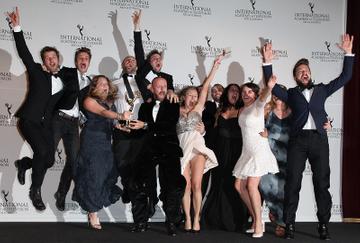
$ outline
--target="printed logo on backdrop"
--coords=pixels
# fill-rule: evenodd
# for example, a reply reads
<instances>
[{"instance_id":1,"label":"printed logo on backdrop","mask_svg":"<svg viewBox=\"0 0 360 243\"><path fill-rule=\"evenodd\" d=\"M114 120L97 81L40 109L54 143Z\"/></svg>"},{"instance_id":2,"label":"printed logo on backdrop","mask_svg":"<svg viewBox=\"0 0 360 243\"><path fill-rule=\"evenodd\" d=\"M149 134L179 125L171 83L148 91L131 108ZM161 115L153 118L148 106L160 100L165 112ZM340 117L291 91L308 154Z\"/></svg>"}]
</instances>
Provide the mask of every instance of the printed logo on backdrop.
<instances>
[{"instance_id":1,"label":"printed logo on backdrop","mask_svg":"<svg viewBox=\"0 0 360 243\"><path fill-rule=\"evenodd\" d=\"M110 0L109 4L115 6L119 7L121 9L146 9L150 8L150 6L149 1L141 0Z\"/></svg>"},{"instance_id":2,"label":"printed logo on backdrop","mask_svg":"<svg viewBox=\"0 0 360 243\"><path fill-rule=\"evenodd\" d=\"M9 159L5 157L0 157L0 167L9 167Z\"/></svg>"},{"instance_id":3,"label":"printed logo on backdrop","mask_svg":"<svg viewBox=\"0 0 360 243\"><path fill-rule=\"evenodd\" d=\"M87 32L86 31L86 27L82 26L84 25L77 24L74 29L73 33L68 33L60 34L59 38L61 43L66 44L72 47L86 47L90 48L94 46L101 46L102 44L102 37L93 35Z\"/></svg>"},{"instance_id":4,"label":"printed logo on backdrop","mask_svg":"<svg viewBox=\"0 0 360 243\"><path fill-rule=\"evenodd\" d=\"M302 23L316 24L320 24L323 22L329 22L330 20L330 15L329 13L325 13L317 12L317 9L314 3L313 2L309 2L307 5L308 12L298 12L294 14L294 20L299 22Z\"/></svg>"},{"instance_id":5,"label":"printed logo on backdrop","mask_svg":"<svg viewBox=\"0 0 360 243\"><path fill-rule=\"evenodd\" d=\"M315 60L317 60L321 62L341 62L343 61L344 53L338 49L338 47L332 43L326 40L325 42L324 40L323 48L320 50L316 50L311 52L311 58ZM335 49L336 51L333 50Z\"/></svg>"},{"instance_id":6,"label":"printed logo on backdrop","mask_svg":"<svg viewBox=\"0 0 360 243\"><path fill-rule=\"evenodd\" d=\"M14 115L13 109L13 105L9 103L5 103L2 109L0 109L0 126L5 127L13 127L17 125L17 119Z\"/></svg>"},{"instance_id":7,"label":"printed logo on backdrop","mask_svg":"<svg viewBox=\"0 0 360 243\"><path fill-rule=\"evenodd\" d=\"M2 200L0 202L0 214L4 214L24 212L29 211L29 207L28 202L20 201L12 201L9 194L11 192L7 189L2 189L1 192L1 198Z\"/></svg>"},{"instance_id":8,"label":"printed logo on backdrop","mask_svg":"<svg viewBox=\"0 0 360 243\"><path fill-rule=\"evenodd\" d=\"M65 159L63 157L63 149L58 147L56 150L55 155L55 159L54 164L50 169L50 171L62 171L65 165Z\"/></svg>"},{"instance_id":9,"label":"printed logo on backdrop","mask_svg":"<svg viewBox=\"0 0 360 243\"><path fill-rule=\"evenodd\" d=\"M332 203L331 211L331 215L334 216L342 216L343 212L342 208L342 204L340 203ZM317 208L318 210L316 203L314 203L314 211L317 212ZM333 200L333 196L331 193L331 197Z\"/></svg>"},{"instance_id":10,"label":"printed logo on backdrop","mask_svg":"<svg viewBox=\"0 0 360 243\"><path fill-rule=\"evenodd\" d=\"M276 60L280 59L281 58L288 58L288 50L284 49L273 49L273 59ZM261 49L260 47L256 47L250 50L251 53L250 53L252 57L261 57ZM268 42L272 42L268 39L265 39L267 43Z\"/></svg>"},{"instance_id":11,"label":"printed logo on backdrop","mask_svg":"<svg viewBox=\"0 0 360 243\"><path fill-rule=\"evenodd\" d=\"M223 50L228 49L230 48L226 47L228 48L216 46L213 45L213 38L210 36L205 36L204 39L203 45L191 45L191 52L204 57L215 57L223 52Z\"/></svg>"},{"instance_id":12,"label":"printed logo on backdrop","mask_svg":"<svg viewBox=\"0 0 360 243\"><path fill-rule=\"evenodd\" d=\"M70 5L75 4L79 4L84 2L84 0L50 0L50 3L59 4Z\"/></svg>"},{"instance_id":13,"label":"printed logo on backdrop","mask_svg":"<svg viewBox=\"0 0 360 243\"><path fill-rule=\"evenodd\" d=\"M254 83L255 79L254 77L248 77L248 82L253 83Z\"/></svg>"},{"instance_id":14,"label":"printed logo on backdrop","mask_svg":"<svg viewBox=\"0 0 360 243\"><path fill-rule=\"evenodd\" d=\"M261 21L272 18L272 14L271 10L265 9L257 9L255 5L256 5L256 0L249 0L249 8L247 9L235 9L235 14L233 15L247 21Z\"/></svg>"},{"instance_id":15,"label":"printed logo on backdrop","mask_svg":"<svg viewBox=\"0 0 360 243\"><path fill-rule=\"evenodd\" d=\"M202 0L184 0L180 2L179 0L178 0L179 2L173 4L173 12L176 13L181 14L184 16L191 17L195 17L210 16L212 12L211 8L207 6L205 6L197 2L205 2ZM181 3L183 2L187 2L187 4Z\"/></svg>"},{"instance_id":16,"label":"printed logo on backdrop","mask_svg":"<svg viewBox=\"0 0 360 243\"><path fill-rule=\"evenodd\" d=\"M327 134L328 138L335 139L341 139L343 136L343 128L338 127L334 125L333 120L334 122L334 118L330 117L327 118L329 119L331 126L332 124L332 128L331 129L327 131Z\"/></svg>"},{"instance_id":17,"label":"printed logo on backdrop","mask_svg":"<svg viewBox=\"0 0 360 243\"><path fill-rule=\"evenodd\" d=\"M145 29L143 34L142 37L142 42L145 54L155 49L159 51L162 51L167 50L167 42L163 41L160 41L152 38L151 35L152 33L150 29ZM130 39L129 42L129 47L134 47L134 43L135 43L133 39Z\"/></svg>"},{"instance_id":18,"label":"printed logo on backdrop","mask_svg":"<svg viewBox=\"0 0 360 243\"><path fill-rule=\"evenodd\" d=\"M2 71L0 68L0 81L10 81L12 80L12 76L11 72L6 71Z\"/></svg>"},{"instance_id":19,"label":"printed logo on backdrop","mask_svg":"<svg viewBox=\"0 0 360 243\"><path fill-rule=\"evenodd\" d=\"M193 87L194 83L193 80L195 76L192 74L188 74L189 82Z\"/></svg>"},{"instance_id":20,"label":"printed logo on backdrop","mask_svg":"<svg viewBox=\"0 0 360 243\"><path fill-rule=\"evenodd\" d=\"M1 22L0 31L0 40L8 41L12 41L14 40L12 31L11 22L10 18L6 17L5 16L4 21ZM32 40L32 32L23 30L23 32L25 40Z\"/></svg>"}]
</instances>

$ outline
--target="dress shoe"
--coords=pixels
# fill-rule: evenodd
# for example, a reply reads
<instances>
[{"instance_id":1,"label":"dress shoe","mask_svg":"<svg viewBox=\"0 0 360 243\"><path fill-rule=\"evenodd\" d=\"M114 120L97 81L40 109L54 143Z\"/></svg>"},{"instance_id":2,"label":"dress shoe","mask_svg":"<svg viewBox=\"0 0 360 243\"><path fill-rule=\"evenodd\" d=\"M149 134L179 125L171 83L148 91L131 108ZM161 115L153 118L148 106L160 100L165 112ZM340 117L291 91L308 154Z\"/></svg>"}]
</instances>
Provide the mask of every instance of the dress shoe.
<instances>
[{"instance_id":1,"label":"dress shoe","mask_svg":"<svg viewBox=\"0 0 360 243\"><path fill-rule=\"evenodd\" d=\"M124 187L122 196L121 197L123 204L131 203L130 202L130 197L127 189Z\"/></svg>"},{"instance_id":2,"label":"dress shoe","mask_svg":"<svg viewBox=\"0 0 360 243\"><path fill-rule=\"evenodd\" d=\"M146 222L144 223L134 223L134 224L130 229L131 232L136 232L136 233L140 232L144 232L147 231L148 227L147 223Z\"/></svg>"},{"instance_id":3,"label":"dress shoe","mask_svg":"<svg viewBox=\"0 0 360 243\"><path fill-rule=\"evenodd\" d=\"M46 209L46 207L44 203L43 202L41 194L41 188L31 188L30 191L29 196L31 200L33 205L37 210L42 211Z\"/></svg>"},{"instance_id":4,"label":"dress shoe","mask_svg":"<svg viewBox=\"0 0 360 243\"><path fill-rule=\"evenodd\" d=\"M331 239L329 234L327 224L322 224L321 222L318 226L319 239L320 238L322 240L329 240Z\"/></svg>"},{"instance_id":5,"label":"dress shoe","mask_svg":"<svg viewBox=\"0 0 360 243\"><path fill-rule=\"evenodd\" d=\"M17 176L18 180L21 185L24 185L25 183L25 174L26 170L22 164L21 165L22 160L16 160L14 163L14 164L18 171Z\"/></svg>"},{"instance_id":6,"label":"dress shoe","mask_svg":"<svg viewBox=\"0 0 360 243\"><path fill-rule=\"evenodd\" d=\"M60 211L64 211L65 209L65 201L66 195L63 194L58 191L54 194L55 200L56 198L56 202L55 204L58 210Z\"/></svg>"},{"instance_id":7,"label":"dress shoe","mask_svg":"<svg viewBox=\"0 0 360 243\"><path fill-rule=\"evenodd\" d=\"M166 223L168 235L172 236L176 236L177 232L176 227L174 223Z\"/></svg>"},{"instance_id":8,"label":"dress shoe","mask_svg":"<svg viewBox=\"0 0 360 243\"><path fill-rule=\"evenodd\" d=\"M251 233L252 234L256 231L252 228L247 229L245 232L247 233ZM265 223L263 220L262 222L263 234L265 231Z\"/></svg>"},{"instance_id":9,"label":"dress shoe","mask_svg":"<svg viewBox=\"0 0 360 243\"><path fill-rule=\"evenodd\" d=\"M295 228L294 224L286 224L285 233L284 238L287 239L294 239L294 236Z\"/></svg>"}]
</instances>

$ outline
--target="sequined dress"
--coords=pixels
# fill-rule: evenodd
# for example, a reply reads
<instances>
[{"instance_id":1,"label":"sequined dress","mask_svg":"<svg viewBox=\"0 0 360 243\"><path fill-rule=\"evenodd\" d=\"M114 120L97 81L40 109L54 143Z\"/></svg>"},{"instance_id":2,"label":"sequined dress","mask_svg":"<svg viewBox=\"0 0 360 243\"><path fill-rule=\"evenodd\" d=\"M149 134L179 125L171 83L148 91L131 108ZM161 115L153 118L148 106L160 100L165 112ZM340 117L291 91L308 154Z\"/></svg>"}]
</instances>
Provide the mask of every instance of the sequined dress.
<instances>
[{"instance_id":1,"label":"sequined dress","mask_svg":"<svg viewBox=\"0 0 360 243\"><path fill-rule=\"evenodd\" d=\"M202 121L201 116L198 112L192 111L189 112L187 117L183 116L180 116L179 120L176 126L179 142L181 147L183 151L183 156L181 159L181 174L183 174L185 168L192 158L197 154L203 154L206 158L204 173L205 173L210 169L216 167L218 164L216 157L213 151L206 147L204 138L199 132L195 130L197 124Z\"/></svg>"}]
</instances>

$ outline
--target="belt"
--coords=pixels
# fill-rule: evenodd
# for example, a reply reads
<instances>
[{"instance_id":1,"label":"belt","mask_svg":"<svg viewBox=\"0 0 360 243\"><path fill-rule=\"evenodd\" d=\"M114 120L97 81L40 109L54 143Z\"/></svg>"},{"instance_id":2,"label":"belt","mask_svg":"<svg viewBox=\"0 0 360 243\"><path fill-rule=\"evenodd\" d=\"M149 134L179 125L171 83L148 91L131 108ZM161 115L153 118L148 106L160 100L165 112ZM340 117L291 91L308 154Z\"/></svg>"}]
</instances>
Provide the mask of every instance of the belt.
<instances>
[{"instance_id":1,"label":"belt","mask_svg":"<svg viewBox=\"0 0 360 243\"><path fill-rule=\"evenodd\" d=\"M78 117L74 117L67 114L61 111L59 111L57 112L58 116L59 116L67 120L74 121L78 121Z\"/></svg>"}]
</instances>

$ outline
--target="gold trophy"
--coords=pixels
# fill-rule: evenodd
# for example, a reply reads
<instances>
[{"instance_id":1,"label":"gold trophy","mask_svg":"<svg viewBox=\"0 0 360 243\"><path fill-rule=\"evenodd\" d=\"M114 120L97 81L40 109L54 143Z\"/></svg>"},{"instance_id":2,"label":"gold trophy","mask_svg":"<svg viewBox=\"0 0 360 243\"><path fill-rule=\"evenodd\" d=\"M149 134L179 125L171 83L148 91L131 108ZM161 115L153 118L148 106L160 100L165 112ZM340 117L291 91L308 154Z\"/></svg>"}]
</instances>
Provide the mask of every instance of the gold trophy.
<instances>
[{"instance_id":1,"label":"gold trophy","mask_svg":"<svg viewBox=\"0 0 360 243\"><path fill-rule=\"evenodd\" d=\"M137 99L141 97L141 95L139 91L135 91L134 94L134 98L130 98L126 92L125 97L126 102L130 105L128 106L130 106L129 111L132 112L134 108L135 102ZM121 123L127 127L130 127L130 121L132 120L127 120Z\"/></svg>"}]
</instances>

